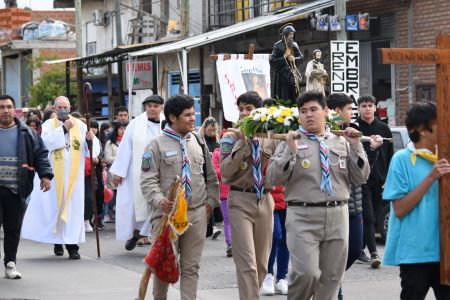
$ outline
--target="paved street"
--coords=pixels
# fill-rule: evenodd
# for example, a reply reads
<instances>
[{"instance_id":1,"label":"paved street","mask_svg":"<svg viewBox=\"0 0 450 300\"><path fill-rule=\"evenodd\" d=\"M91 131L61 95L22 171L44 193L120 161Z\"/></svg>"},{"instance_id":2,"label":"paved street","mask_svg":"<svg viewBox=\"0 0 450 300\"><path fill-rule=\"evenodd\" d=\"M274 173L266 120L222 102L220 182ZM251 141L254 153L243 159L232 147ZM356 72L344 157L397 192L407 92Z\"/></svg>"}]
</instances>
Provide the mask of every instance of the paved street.
<instances>
[{"instance_id":1,"label":"paved street","mask_svg":"<svg viewBox=\"0 0 450 300\"><path fill-rule=\"evenodd\" d=\"M130 252L123 250L124 243L114 240L113 224L106 224L106 231L100 232L102 257L96 258L95 237L94 233L87 234L87 243L80 246L80 252L82 259L78 261L69 261L66 252L64 257L54 257L53 252L53 246L22 240L19 247L18 260L18 270L24 275L22 280L8 280L0 276L0 299L39 299L52 300L56 299L77 300L106 299L110 300L129 299L136 297L140 278L144 267L142 260L149 248L143 247ZM201 264L198 299L203 300L233 300L238 298L235 270L232 258L225 257L225 246L222 234L217 241L207 240ZM380 270L373 270L368 266L355 264L347 273L343 285L345 299L356 300L388 300L399 299L400 286L398 276L398 268L382 266ZM179 285L177 284L170 288L169 299L179 299ZM268 296L261 299L268 300L275 300L286 299L286 296ZM1 232L0 242L3 246L3 232ZM151 287L146 298L151 299ZM431 291L426 299L433 299ZM383 247L379 245L379 250L383 251Z\"/></svg>"}]
</instances>

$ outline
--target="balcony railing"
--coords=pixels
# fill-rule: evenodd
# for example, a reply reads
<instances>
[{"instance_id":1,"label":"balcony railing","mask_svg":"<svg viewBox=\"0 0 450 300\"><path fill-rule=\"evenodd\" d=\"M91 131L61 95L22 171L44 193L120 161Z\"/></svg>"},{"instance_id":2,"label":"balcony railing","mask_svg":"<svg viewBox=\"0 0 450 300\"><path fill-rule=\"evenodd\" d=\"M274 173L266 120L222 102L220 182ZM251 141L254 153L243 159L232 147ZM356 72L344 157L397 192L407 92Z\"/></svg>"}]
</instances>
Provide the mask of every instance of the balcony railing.
<instances>
[{"instance_id":1,"label":"balcony railing","mask_svg":"<svg viewBox=\"0 0 450 300\"><path fill-rule=\"evenodd\" d=\"M209 8L209 30L213 30L219 28L227 26L272 12L285 7L296 5L296 3L288 3L284 0L208 0Z\"/></svg>"}]
</instances>

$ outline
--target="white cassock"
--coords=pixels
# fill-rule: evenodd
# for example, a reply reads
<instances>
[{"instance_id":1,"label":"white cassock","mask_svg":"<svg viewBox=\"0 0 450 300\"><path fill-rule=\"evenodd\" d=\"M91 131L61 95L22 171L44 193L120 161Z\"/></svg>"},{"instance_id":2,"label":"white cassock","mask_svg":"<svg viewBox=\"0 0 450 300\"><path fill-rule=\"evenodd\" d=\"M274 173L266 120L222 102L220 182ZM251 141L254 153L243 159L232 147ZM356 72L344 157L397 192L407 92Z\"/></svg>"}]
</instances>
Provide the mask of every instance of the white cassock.
<instances>
[{"instance_id":1,"label":"white cassock","mask_svg":"<svg viewBox=\"0 0 450 300\"><path fill-rule=\"evenodd\" d=\"M117 155L110 169L111 173L123 178L122 183L117 187L116 206L116 240L128 240L132 238L134 229L139 230L141 234L147 236L149 235L148 208L147 202L143 197L140 185L141 166L142 156L146 147L150 141L161 134L161 127L160 123L155 123L148 120L146 111L136 118L132 120L126 129L121 142L119 145Z\"/></svg>"},{"instance_id":2,"label":"white cassock","mask_svg":"<svg viewBox=\"0 0 450 300\"><path fill-rule=\"evenodd\" d=\"M31 194L31 198L24 217L21 233L23 238L45 243L60 244L76 244L85 242L84 213L84 199L85 195L84 186L84 175L85 157L90 155L85 141L87 128L85 124L79 120L77 120L80 124L82 146L86 150L81 152L81 157L79 169L77 176L68 211L68 218L66 223L60 221L58 227L56 227L58 219L58 210L55 183L54 178L51 183L51 189L45 193L40 190L39 178L35 177L34 188ZM48 159L52 162L51 155L54 150L65 148L64 158L65 164L64 177L65 175L64 190L65 195L67 194L70 165L70 153L69 148L65 146L70 144L69 134L64 134L63 127L54 128L52 119L51 119L42 124L42 139L49 152ZM100 145L98 139L94 139L93 146L93 157L97 157L100 152ZM58 121L62 125L62 121Z\"/></svg>"}]
</instances>

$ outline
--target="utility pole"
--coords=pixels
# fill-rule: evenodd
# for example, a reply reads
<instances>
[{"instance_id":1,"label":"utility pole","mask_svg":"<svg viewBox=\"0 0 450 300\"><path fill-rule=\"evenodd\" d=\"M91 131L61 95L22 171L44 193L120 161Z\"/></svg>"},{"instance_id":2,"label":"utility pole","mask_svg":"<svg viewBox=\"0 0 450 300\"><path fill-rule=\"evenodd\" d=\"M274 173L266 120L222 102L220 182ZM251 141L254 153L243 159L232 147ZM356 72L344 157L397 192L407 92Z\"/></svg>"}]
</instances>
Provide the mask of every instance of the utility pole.
<instances>
[{"instance_id":1,"label":"utility pole","mask_svg":"<svg viewBox=\"0 0 450 300\"><path fill-rule=\"evenodd\" d=\"M190 14L190 10L189 12L190 6L190 1L188 0L183 0L182 2L181 0L181 5L180 9L181 13L180 14L182 27L181 30L181 36L184 38L188 38L189 36L189 26L190 20L189 22Z\"/></svg>"},{"instance_id":2,"label":"utility pole","mask_svg":"<svg viewBox=\"0 0 450 300\"><path fill-rule=\"evenodd\" d=\"M346 4L347 0L336 0L335 5L335 14L339 16L341 20L341 24L342 28L341 31L338 31L336 37L337 40L347 40L347 34L345 28L346 7Z\"/></svg>"},{"instance_id":3,"label":"utility pole","mask_svg":"<svg viewBox=\"0 0 450 300\"><path fill-rule=\"evenodd\" d=\"M122 33L121 16L120 0L114 0L115 19L116 35L116 46L122 45L123 44L122 39Z\"/></svg>"},{"instance_id":4,"label":"utility pole","mask_svg":"<svg viewBox=\"0 0 450 300\"><path fill-rule=\"evenodd\" d=\"M76 47L77 57L83 57L83 50L82 35L83 37L82 30L83 30L82 25L82 17L81 4L81 0L74 0L75 7L76 27ZM77 86L78 90L77 95L76 104L78 111L82 112L83 111L83 93L82 95L83 87L83 72L81 67L77 64L77 70L76 74L77 78Z\"/></svg>"}]
</instances>

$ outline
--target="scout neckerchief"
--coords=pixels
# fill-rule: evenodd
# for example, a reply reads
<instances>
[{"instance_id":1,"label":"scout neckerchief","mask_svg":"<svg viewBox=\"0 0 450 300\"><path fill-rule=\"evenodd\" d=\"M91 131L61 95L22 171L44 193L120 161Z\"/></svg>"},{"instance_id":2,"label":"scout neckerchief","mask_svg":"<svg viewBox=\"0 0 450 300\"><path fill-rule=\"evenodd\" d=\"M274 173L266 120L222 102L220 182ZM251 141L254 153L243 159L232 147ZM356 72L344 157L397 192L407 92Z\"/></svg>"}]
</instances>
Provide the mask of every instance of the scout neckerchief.
<instances>
[{"instance_id":1,"label":"scout neckerchief","mask_svg":"<svg viewBox=\"0 0 450 300\"><path fill-rule=\"evenodd\" d=\"M307 131L301 126L299 126L299 130L304 134L310 139L312 140L316 140L319 142L319 146L321 163L321 170L322 176L320 188L323 192L325 188L326 188L329 193L333 195L332 185L330 175L330 165L329 161L328 148L325 143L323 138L319 137L315 134Z\"/></svg>"},{"instance_id":2,"label":"scout neckerchief","mask_svg":"<svg viewBox=\"0 0 450 300\"><path fill-rule=\"evenodd\" d=\"M408 143L407 147L411 152L410 158L413 166L415 166L417 156L421 157L434 164L438 159L438 155L433 153L429 150L425 148L421 149L416 149L413 143L411 142L409 143Z\"/></svg>"},{"instance_id":3,"label":"scout neckerchief","mask_svg":"<svg viewBox=\"0 0 450 300\"><path fill-rule=\"evenodd\" d=\"M182 151L182 167L181 182L185 192L185 198L189 201L192 195L191 183L190 172L190 162L187 151L187 141L191 136L190 132L183 137L180 137L177 133L172 130L168 124L167 124L163 130L163 134L169 137L174 139L180 143Z\"/></svg>"},{"instance_id":4,"label":"scout neckerchief","mask_svg":"<svg viewBox=\"0 0 450 300\"><path fill-rule=\"evenodd\" d=\"M254 188L255 188L258 201L263 198L262 197L264 192L264 188L262 175L261 158L261 153L259 141L257 138L253 138L252 143L252 168L253 174Z\"/></svg>"},{"instance_id":5,"label":"scout neckerchief","mask_svg":"<svg viewBox=\"0 0 450 300\"><path fill-rule=\"evenodd\" d=\"M79 121L70 116L68 118L72 121L73 127L68 131L69 135L69 142L70 160L68 184L68 190L64 196L65 174L65 148L54 150L51 155L53 169L54 173L55 187L57 199L58 217L66 223L68 219L68 211L73 192L77 181L77 177L80 165L83 150L82 146L81 132L80 128ZM60 127L59 120L55 116L52 121L54 129Z\"/></svg>"}]
</instances>

